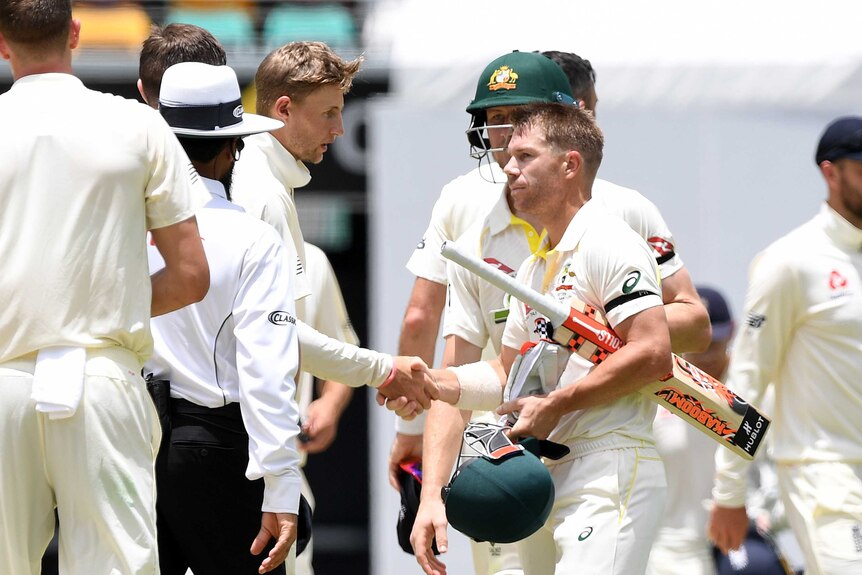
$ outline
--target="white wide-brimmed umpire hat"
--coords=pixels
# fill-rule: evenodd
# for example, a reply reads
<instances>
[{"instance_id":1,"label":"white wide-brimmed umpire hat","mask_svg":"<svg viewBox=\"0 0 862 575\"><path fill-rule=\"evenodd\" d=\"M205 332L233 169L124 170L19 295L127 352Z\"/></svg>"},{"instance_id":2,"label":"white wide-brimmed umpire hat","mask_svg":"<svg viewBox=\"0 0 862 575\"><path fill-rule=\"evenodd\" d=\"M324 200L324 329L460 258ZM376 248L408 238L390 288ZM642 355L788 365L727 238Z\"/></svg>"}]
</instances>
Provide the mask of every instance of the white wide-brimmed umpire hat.
<instances>
[{"instance_id":1,"label":"white wide-brimmed umpire hat","mask_svg":"<svg viewBox=\"0 0 862 575\"><path fill-rule=\"evenodd\" d=\"M177 135L189 137L237 137L275 130L283 126L281 121L250 113L244 113L239 85L235 71L227 66L216 66L194 62L182 62L169 67L163 75L159 98L159 111Z\"/></svg>"}]
</instances>

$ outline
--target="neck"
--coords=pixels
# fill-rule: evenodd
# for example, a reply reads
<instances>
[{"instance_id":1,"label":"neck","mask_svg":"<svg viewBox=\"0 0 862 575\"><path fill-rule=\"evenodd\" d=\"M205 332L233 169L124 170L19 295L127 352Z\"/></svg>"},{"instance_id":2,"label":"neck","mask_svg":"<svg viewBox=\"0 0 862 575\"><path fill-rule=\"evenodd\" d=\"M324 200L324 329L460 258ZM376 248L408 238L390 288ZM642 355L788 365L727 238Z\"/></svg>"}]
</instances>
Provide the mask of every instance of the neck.
<instances>
[{"instance_id":1,"label":"neck","mask_svg":"<svg viewBox=\"0 0 862 575\"><path fill-rule=\"evenodd\" d=\"M554 248L558 244L572 220L586 202L581 192L577 190L570 192L561 206L554 206L554 210L543 220L545 231L546 229L550 248Z\"/></svg>"},{"instance_id":2,"label":"neck","mask_svg":"<svg viewBox=\"0 0 862 575\"><path fill-rule=\"evenodd\" d=\"M59 73L72 74L73 71L72 66L71 51L66 51L64 54L45 59L35 58L31 59L17 57L13 55L9 60L10 66L15 80L32 75L50 73Z\"/></svg>"},{"instance_id":3,"label":"neck","mask_svg":"<svg viewBox=\"0 0 862 575\"><path fill-rule=\"evenodd\" d=\"M286 126L278 130L269 133L280 143L283 148L289 152L294 159L298 159L296 150L291 149L287 135Z\"/></svg>"},{"instance_id":4,"label":"neck","mask_svg":"<svg viewBox=\"0 0 862 575\"><path fill-rule=\"evenodd\" d=\"M841 202L830 198L827 203L830 207L844 219L857 228L862 230L862 217L861 217L850 210Z\"/></svg>"}]
</instances>

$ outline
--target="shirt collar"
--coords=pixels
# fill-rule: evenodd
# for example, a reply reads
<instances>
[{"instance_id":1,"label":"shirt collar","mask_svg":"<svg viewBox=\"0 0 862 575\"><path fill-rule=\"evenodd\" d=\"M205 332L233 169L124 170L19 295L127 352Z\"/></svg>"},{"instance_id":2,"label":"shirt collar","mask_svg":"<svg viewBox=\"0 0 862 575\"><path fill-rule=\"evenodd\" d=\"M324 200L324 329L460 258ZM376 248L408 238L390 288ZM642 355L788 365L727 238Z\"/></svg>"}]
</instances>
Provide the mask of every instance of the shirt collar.
<instances>
[{"instance_id":1,"label":"shirt collar","mask_svg":"<svg viewBox=\"0 0 862 575\"><path fill-rule=\"evenodd\" d=\"M280 142L269 132L249 136L245 139L253 141L267 158L275 174L282 183L292 189L307 185L311 179L310 173L304 163L294 158L290 152L282 146Z\"/></svg>"},{"instance_id":2,"label":"shirt collar","mask_svg":"<svg viewBox=\"0 0 862 575\"><path fill-rule=\"evenodd\" d=\"M47 83L60 84L73 84L84 88L83 82L74 75L66 73L52 72L53 73L33 74L22 77L14 82L13 87L36 84L39 83L43 84Z\"/></svg>"},{"instance_id":3,"label":"shirt collar","mask_svg":"<svg viewBox=\"0 0 862 575\"><path fill-rule=\"evenodd\" d=\"M507 200L506 186L501 185L501 191L499 197L492 207L487 217L488 228L491 234L495 235L503 231L510 225L512 216Z\"/></svg>"},{"instance_id":4,"label":"shirt collar","mask_svg":"<svg viewBox=\"0 0 862 575\"><path fill-rule=\"evenodd\" d=\"M862 231L845 219L826 203L823 203L820 210L819 218L825 232L832 240L848 249L856 251L862 250Z\"/></svg>"},{"instance_id":5,"label":"shirt collar","mask_svg":"<svg viewBox=\"0 0 862 575\"><path fill-rule=\"evenodd\" d=\"M214 197L220 198L226 200L227 200L225 189L223 185L220 181L215 180L201 176L201 179L205 186L208 192Z\"/></svg>"},{"instance_id":6,"label":"shirt collar","mask_svg":"<svg viewBox=\"0 0 862 575\"><path fill-rule=\"evenodd\" d=\"M558 244L554 247L553 251L571 251L575 249L583 236L592 218L590 214L601 208L596 201L587 201L576 213L570 222Z\"/></svg>"}]
</instances>

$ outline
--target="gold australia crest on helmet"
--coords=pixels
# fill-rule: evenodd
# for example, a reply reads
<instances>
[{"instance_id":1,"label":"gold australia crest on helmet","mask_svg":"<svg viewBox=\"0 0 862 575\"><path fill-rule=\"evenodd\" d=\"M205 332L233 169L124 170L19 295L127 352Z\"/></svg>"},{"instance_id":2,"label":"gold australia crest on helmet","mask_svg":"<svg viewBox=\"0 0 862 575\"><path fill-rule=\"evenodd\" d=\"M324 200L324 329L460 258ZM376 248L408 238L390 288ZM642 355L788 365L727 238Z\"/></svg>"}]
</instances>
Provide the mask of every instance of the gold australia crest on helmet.
<instances>
[{"instance_id":1,"label":"gold australia crest on helmet","mask_svg":"<svg viewBox=\"0 0 862 575\"><path fill-rule=\"evenodd\" d=\"M490 78L488 85L489 90L494 91L501 89L512 90L517 88L516 84L519 76L514 70L504 65L494 71Z\"/></svg>"}]
</instances>

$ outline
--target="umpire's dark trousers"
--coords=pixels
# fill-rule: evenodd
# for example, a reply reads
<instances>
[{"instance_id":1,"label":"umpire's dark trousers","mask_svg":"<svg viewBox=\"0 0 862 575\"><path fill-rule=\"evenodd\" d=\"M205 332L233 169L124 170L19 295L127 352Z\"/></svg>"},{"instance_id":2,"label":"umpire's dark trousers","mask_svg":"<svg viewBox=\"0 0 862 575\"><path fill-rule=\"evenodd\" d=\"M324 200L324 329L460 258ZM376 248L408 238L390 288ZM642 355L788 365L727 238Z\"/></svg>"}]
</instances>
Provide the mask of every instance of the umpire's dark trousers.
<instances>
[{"instance_id":1,"label":"umpire's dark trousers","mask_svg":"<svg viewBox=\"0 0 862 575\"><path fill-rule=\"evenodd\" d=\"M259 556L252 556L249 549L260 528L264 480L249 481L245 476L248 460L249 439L244 427L238 402L217 408L201 407L185 400L170 398L170 420L157 461L157 526L161 575L184 575L188 567L197 575L254 575L272 547L273 540ZM271 573L285 574L283 565Z\"/></svg>"}]
</instances>

